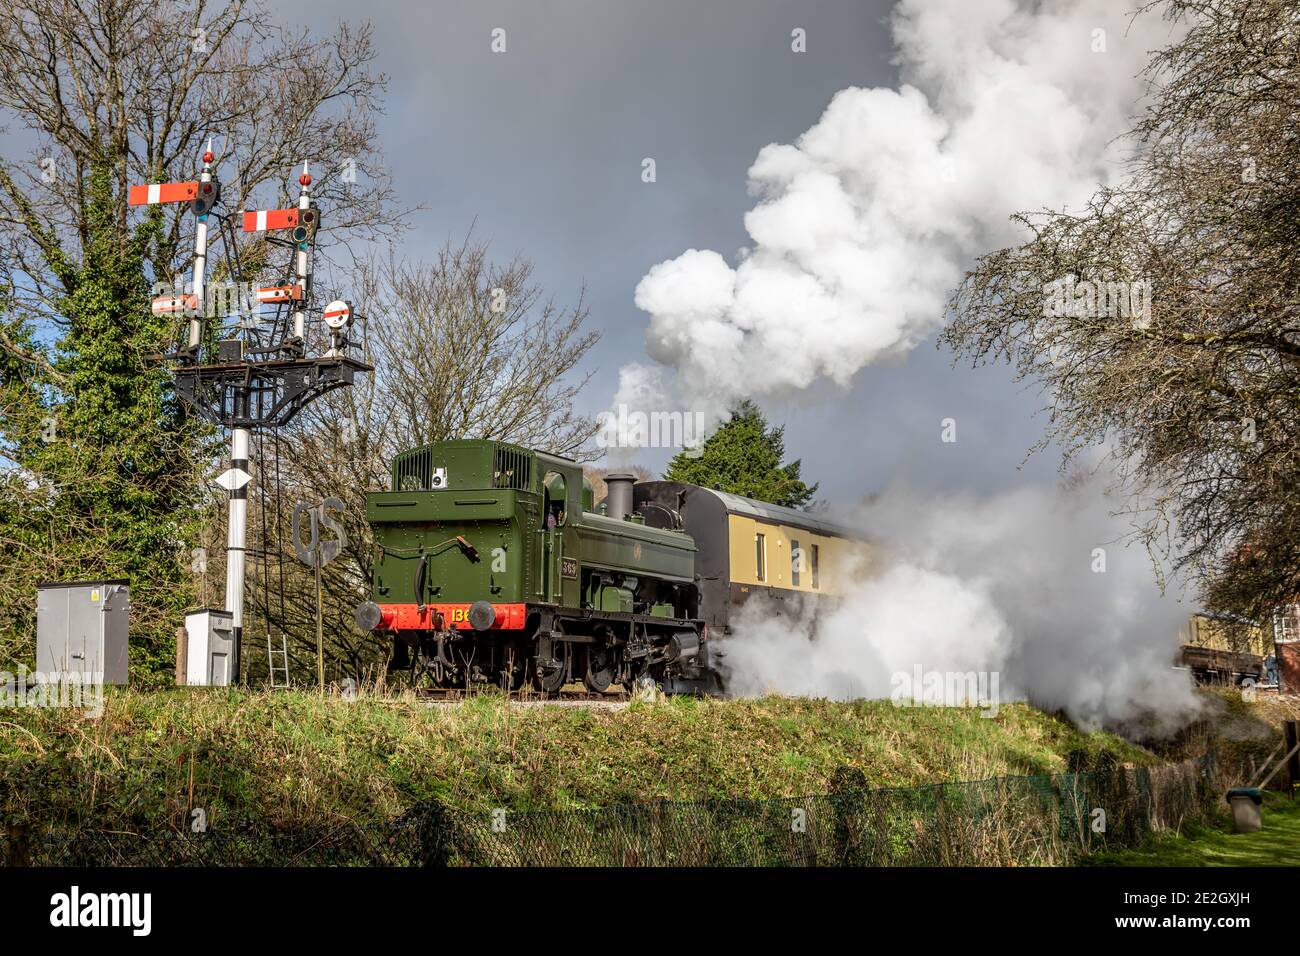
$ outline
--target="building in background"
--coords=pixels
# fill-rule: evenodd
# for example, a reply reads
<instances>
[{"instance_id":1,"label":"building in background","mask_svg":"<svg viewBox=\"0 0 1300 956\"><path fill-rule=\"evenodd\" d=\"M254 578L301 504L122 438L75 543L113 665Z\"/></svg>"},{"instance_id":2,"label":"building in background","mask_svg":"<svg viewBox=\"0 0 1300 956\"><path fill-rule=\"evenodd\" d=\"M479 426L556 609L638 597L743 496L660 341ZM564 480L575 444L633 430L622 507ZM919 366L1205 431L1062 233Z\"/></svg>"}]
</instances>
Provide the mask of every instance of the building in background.
<instances>
[{"instance_id":1,"label":"building in background","mask_svg":"<svg viewBox=\"0 0 1300 956\"><path fill-rule=\"evenodd\" d=\"M1274 613L1273 626L1273 639L1279 690L1284 693L1300 693L1300 604L1293 604L1277 609Z\"/></svg>"}]
</instances>

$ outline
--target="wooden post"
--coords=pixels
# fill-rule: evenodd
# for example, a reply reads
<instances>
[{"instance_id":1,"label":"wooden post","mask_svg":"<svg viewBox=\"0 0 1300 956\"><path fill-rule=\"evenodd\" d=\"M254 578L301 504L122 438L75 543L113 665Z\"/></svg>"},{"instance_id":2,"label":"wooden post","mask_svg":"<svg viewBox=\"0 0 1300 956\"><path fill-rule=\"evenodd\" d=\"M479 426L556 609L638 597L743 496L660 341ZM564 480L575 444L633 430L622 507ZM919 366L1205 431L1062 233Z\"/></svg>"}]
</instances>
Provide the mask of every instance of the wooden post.
<instances>
[{"instance_id":1,"label":"wooden post","mask_svg":"<svg viewBox=\"0 0 1300 956\"><path fill-rule=\"evenodd\" d=\"M1294 799L1296 786L1300 781L1300 753L1297 749L1300 744L1300 721L1292 720L1284 722L1284 745L1290 753L1286 762L1288 777L1288 797Z\"/></svg>"},{"instance_id":2,"label":"wooden post","mask_svg":"<svg viewBox=\"0 0 1300 956\"><path fill-rule=\"evenodd\" d=\"M318 685L320 692L324 694L325 686L323 664L323 628L322 605L321 558L319 544L315 551L315 562L314 560L317 609L317 631Z\"/></svg>"},{"instance_id":3,"label":"wooden post","mask_svg":"<svg viewBox=\"0 0 1300 956\"><path fill-rule=\"evenodd\" d=\"M5 855L6 859L6 865L10 867L28 867L32 865L31 859L30 832L28 824L19 822L11 822L7 829L6 838L7 846Z\"/></svg>"},{"instance_id":4,"label":"wooden post","mask_svg":"<svg viewBox=\"0 0 1300 956\"><path fill-rule=\"evenodd\" d=\"M176 629L176 652L175 681L178 686L185 686L188 682L187 677L188 633L186 627L182 626Z\"/></svg>"}]
</instances>

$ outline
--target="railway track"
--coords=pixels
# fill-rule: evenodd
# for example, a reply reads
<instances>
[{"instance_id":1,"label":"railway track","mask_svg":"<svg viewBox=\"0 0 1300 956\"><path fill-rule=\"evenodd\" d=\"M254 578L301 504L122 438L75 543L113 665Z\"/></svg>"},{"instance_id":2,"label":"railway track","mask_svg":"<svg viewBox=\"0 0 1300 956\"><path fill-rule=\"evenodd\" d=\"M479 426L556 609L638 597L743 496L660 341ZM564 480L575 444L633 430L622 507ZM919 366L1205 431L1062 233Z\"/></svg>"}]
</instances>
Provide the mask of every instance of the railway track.
<instances>
[{"instance_id":1,"label":"railway track","mask_svg":"<svg viewBox=\"0 0 1300 956\"><path fill-rule=\"evenodd\" d=\"M510 693L508 697L511 704L519 706L592 706L623 707L632 699L629 695L620 691L600 694L581 689L563 689L555 693L546 693L529 689ZM500 695L500 688L493 687L480 690L429 688L416 689L416 698L431 705L461 703L484 693Z\"/></svg>"}]
</instances>

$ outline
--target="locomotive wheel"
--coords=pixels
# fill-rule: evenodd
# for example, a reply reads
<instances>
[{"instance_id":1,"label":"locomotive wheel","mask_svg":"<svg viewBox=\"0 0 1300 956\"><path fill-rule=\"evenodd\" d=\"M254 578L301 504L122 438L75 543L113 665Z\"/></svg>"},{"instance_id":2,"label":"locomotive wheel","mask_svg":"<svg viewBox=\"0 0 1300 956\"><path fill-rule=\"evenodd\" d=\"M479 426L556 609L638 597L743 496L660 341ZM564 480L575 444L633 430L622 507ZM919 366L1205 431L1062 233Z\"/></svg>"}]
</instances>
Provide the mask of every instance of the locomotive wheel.
<instances>
[{"instance_id":1,"label":"locomotive wheel","mask_svg":"<svg viewBox=\"0 0 1300 956\"><path fill-rule=\"evenodd\" d=\"M540 674L535 664L533 682L536 689L548 694L557 693L563 686L567 678L571 653L571 645L564 641L553 641L552 646L552 654L559 663L557 668L542 668Z\"/></svg>"},{"instance_id":2,"label":"locomotive wheel","mask_svg":"<svg viewBox=\"0 0 1300 956\"><path fill-rule=\"evenodd\" d=\"M583 679L584 685L589 692L601 694L605 693L613 682L614 672L609 651L604 648L598 648L593 645L588 647L587 664Z\"/></svg>"}]
</instances>

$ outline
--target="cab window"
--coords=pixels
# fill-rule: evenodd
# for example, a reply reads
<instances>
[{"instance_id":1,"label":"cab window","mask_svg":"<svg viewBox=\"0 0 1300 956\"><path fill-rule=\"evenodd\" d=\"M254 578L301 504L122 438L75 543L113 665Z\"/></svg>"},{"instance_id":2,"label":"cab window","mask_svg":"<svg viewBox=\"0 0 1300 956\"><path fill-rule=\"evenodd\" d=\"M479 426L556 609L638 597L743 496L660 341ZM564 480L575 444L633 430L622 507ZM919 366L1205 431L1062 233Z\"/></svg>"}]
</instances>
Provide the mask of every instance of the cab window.
<instances>
[{"instance_id":1,"label":"cab window","mask_svg":"<svg viewBox=\"0 0 1300 956\"><path fill-rule=\"evenodd\" d=\"M543 527L548 530L562 526L567 522L566 505L566 483L563 475L558 472L550 472L545 476L544 491Z\"/></svg>"}]
</instances>

